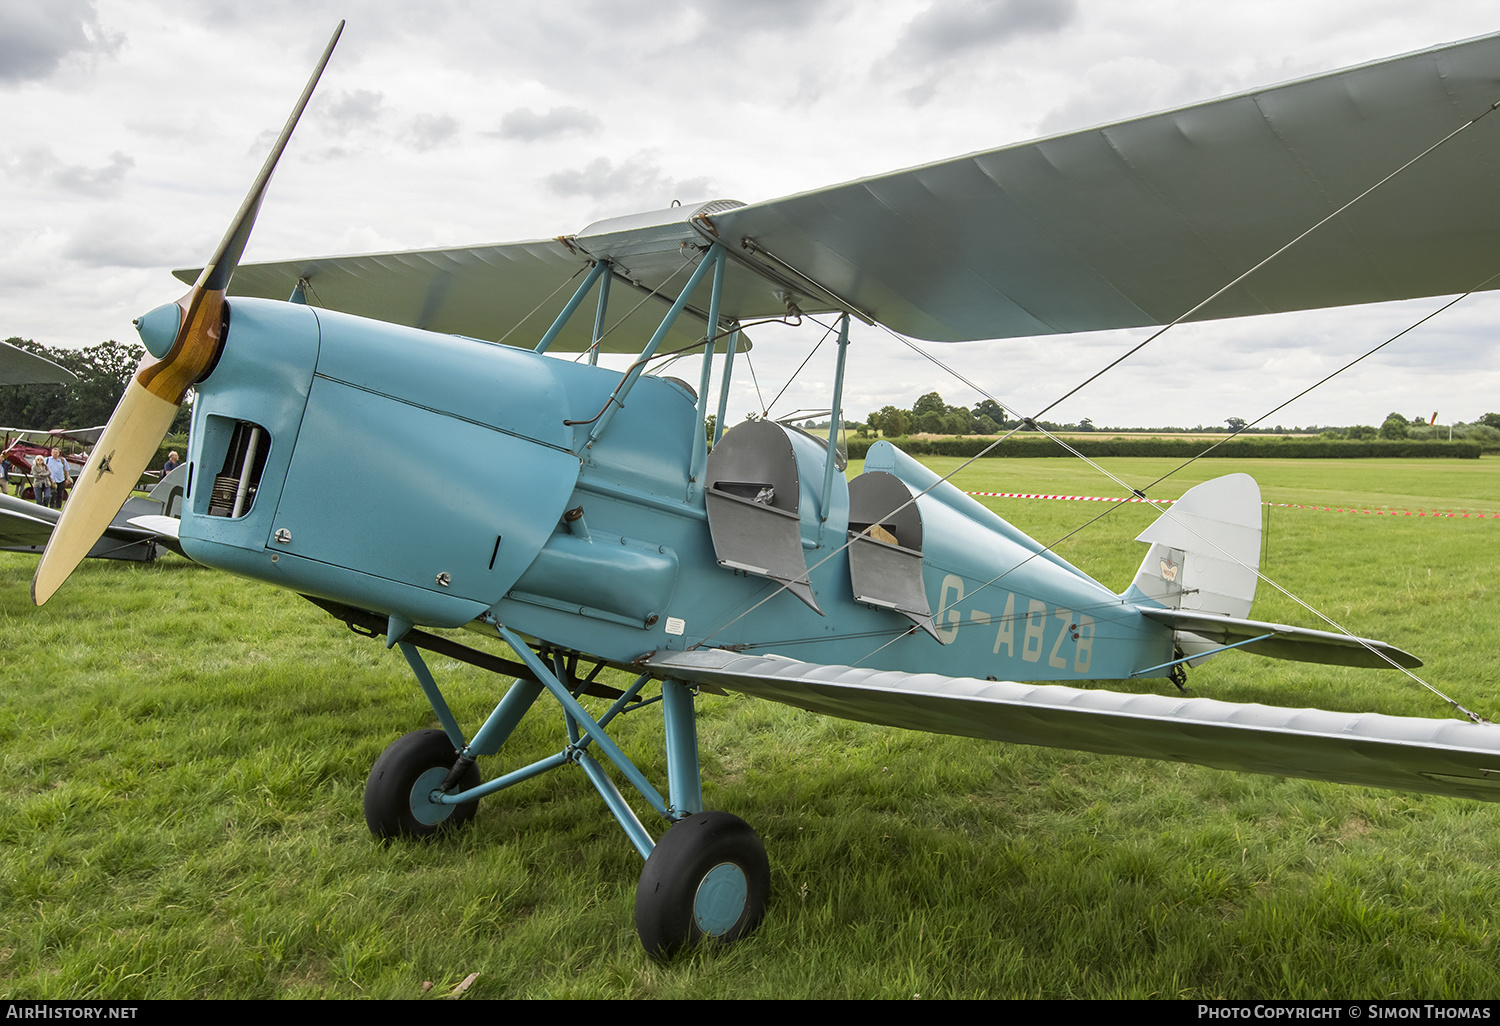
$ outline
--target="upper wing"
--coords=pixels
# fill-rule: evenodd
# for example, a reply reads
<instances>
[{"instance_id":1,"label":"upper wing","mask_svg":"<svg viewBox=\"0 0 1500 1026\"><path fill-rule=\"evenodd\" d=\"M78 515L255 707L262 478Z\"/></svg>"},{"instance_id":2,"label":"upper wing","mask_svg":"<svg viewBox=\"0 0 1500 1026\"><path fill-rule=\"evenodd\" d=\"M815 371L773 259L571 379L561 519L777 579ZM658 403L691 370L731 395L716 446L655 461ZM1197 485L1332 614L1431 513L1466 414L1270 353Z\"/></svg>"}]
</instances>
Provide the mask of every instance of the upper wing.
<instances>
[{"instance_id":1,"label":"upper wing","mask_svg":"<svg viewBox=\"0 0 1500 1026\"><path fill-rule=\"evenodd\" d=\"M903 334L944 341L1022 336L1168 323L1458 127L1489 110L1500 97L1500 36L1491 36L1128 121L991 151L731 210L711 219L732 250L745 238ZM1499 115L1473 126L1194 316L1205 319L1457 293L1470 290L1500 269L1495 254L1500 235L1500 120Z\"/></svg>"},{"instance_id":2,"label":"upper wing","mask_svg":"<svg viewBox=\"0 0 1500 1026\"><path fill-rule=\"evenodd\" d=\"M726 276L721 315L740 319L783 315L790 300L807 313L844 308L912 336L947 341L1038 335L1169 323L1457 128L1487 112L1500 97L1500 34L1135 119L749 205L725 200L603 221L566 238L492 246L240 265L233 292L283 299L306 277L315 304L419 327L495 340L526 320L514 344L533 344L573 291L565 284L592 259L610 259L624 280L673 299L706 241L722 242L735 259ZM1493 259L1500 233L1500 120L1500 115L1472 126L1198 313L1197 320L1465 292L1500 270ZM649 304L605 344L612 351L635 351L662 311ZM587 346L593 318L577 317L554 348L572 351ZM703 336L704 312L696 309L678 324L681 345Z\"/></svg>"},{"instance_id":3,"label":"upper wing","mask_svg":"<svg viewBox=\"0 0 1500 1026\"><path fill-rule=\"evenodd\" d=\"M645 664L654 675L724 688L838 717L926 731L1036 745L1194 763L1225 769L1291 776L1500 801L1500 725L1372 714L1353 714L1080 689L1062 686L1012 683L804 663L778 656L755 656L710 650L661 654Z\"/></svg>"},{"instance_id":4,"label":"upper wing","mask_svg":"<svg viewBox=\"0 0 1500 1026\"><path fill-rule=\"evenodd\" d=\"M309 304L418 328L529 347L535 345L582 282L590 255L557 239L493 245L351 256L336 256L240 265L231 284L231 294L285 300L304 279ZM640 279L623 263L613 288L602 351L637 353L677 294L676 290L642 301L656 287L671 280L670 272L635 289L629 284ZM679 318L660 349L665 352L704 340L707 318L704 312L690 308ZM570 318L551 348L559 352L581 352L590 346L595 319L589 315ZM173 272L183 282L195 281L199 269L184 269ZM671 263L672 271L684 265L674 242Z\"/></svg>"},{"instance_id":5,"label":"upper wing","mask_svg":"<svg viewBox=\"0 0 1500 1026\"><path fill-rule=\"evenodd\" d=\"M9 344L0 342L0 384L31 384L52 383L69 384L78 380L74 374L53 362Z\"/></svg>"}]
</instances>

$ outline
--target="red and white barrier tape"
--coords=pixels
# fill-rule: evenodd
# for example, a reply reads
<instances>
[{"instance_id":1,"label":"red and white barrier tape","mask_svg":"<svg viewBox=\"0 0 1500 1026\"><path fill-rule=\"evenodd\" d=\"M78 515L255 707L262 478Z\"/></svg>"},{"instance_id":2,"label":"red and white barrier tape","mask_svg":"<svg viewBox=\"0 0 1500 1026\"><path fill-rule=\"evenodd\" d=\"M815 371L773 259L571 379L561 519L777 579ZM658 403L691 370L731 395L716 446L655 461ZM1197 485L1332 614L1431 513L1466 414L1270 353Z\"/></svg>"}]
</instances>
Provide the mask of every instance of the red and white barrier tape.
<instances>
[{"instance_id":1,"label":"red and white barrier tape","mask_svg":"<svg viewBox=\"0 0 1500 1026\"><path fill-rule=\"evenodd\" d=\"M1358 513L1377 515L1454 518L1500 519L1500 513L1355 508L1318 506L1282 503L1261 503L1266 506L1335 512ZM1149 500L1134 496L1126 498L1051 494L978 492L965 492L973 496L1072 501L1085 501L1119 503L1170 503L1177 500L1167 499Z\"/></svg>"}]
</instances>

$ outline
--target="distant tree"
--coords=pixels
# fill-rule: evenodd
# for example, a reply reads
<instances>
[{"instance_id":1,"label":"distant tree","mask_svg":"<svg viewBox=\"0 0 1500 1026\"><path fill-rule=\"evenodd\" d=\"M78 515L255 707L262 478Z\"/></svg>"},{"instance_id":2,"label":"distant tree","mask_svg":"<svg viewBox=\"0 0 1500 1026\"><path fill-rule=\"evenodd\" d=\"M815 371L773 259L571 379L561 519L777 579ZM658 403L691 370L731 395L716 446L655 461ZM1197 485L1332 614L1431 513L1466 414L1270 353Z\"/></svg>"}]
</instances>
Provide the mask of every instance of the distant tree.
<instances>
[{"instance_id":1,"label":"distant tree","mask_svg":"<svg viewBox=\"0 0 1500 1026\"><path fill-rule=\"evenodd\" d=\"M1007 419L1004 409L994 399L984 399L973 408L973 413L976 418L989 417L994 423L997 429L1003 426Z\"/></svg>"},{"instance_id":2,"label":"distant tree","mask_svg":"<svg viewBox=\"0 0 1500 1026\"><path fill-rule=\"evenodd\" d=\"M930 411L917 415L916 420L917 430L924 433L937 434L946 433L946 416L943 412L935 411Z\"/></svg>"},{"instance_id":3,"label":"distant tree","mask_svg":"<svg viewBox=\"0 0 1500 1026\"><path fill-rule=\"evenodd\" d=\"M911 430L911 416L907 411L891 406L885 406L879 413L879 428L886 437L898 437L906 435Z\"/></svg>"},{"instance_id":4,"label":"distant tree","mask_svg":"<svg viewBox=\"0 0 1500 1026\"><path fill-rule=\"evenodd\" d=\"M941 415L946 413L948 408L938 392L933 392L924 395L917 400L913 406L911 411L915 419L920 423L922 416L934 413Z\"/></svg>"},{"instance_id":5,"label":"distant tree","mask_svg":"<svg viewBox=\"0 0 1500 1026\"><path fill-rule=\"evenodd\" d=\"M1085 432L1091 432L1095 430L1095 427L1090 418L1083 418L1078 425L1078 430Z\"/></svg>"},{"instance_id":6,"label":"distant tree","mask_svg":"<svg viewBox=\"0 0 1500 1026\"><path fill-rule=\"evenodd\" d=\"M1489 412L1484 414L1478 419L1478 423L1491 427L1500 428L1500 413Z\"/></svg>"},{"instance_id":7,"label":"distant tree","mask_svg":"<svg viewBox=\"0 0 1500 1026\"><path fill-rule=\"evenodd\" d=\"M977 425L975 432L979 434L990 435L998 433L1001 429L999 425L989 415L981 415L976 418Z\"/></svg>"},{"instance_id":8,"label":"distant tree","mask_svg":"<svg viewBox=\"0 0 1500 1026\"><path fill-rule=\"evenodd\" d=\"M1368 440L1373 439L1379 436L1379 430L1373 426L1369 425L1353 425L1346 429L1345 434L1346 437L1353 440Z\"/></svg>"},{"instance_id":9,"label":"distant tree","mask_svg":"<svg viewBox=\"0 0 1500 1026\"><path fill-rule=\"evenodd\" d=\"M1248 421L1240 417L1228 417L1225 422L1232 433L1236 433L1244 430L1248 425Z\"/></svg>"},{"instance_id":10,"label":"distant tree","mask_svg":"<svg viewBox=\"0 0 1500 1026\"><path fill-rule=\"evenodd\" d=\"M1378 432L1381 439L1400 440L1407 438L1409 432L1408 423L1405 418L1393 413L1383 422Z\"/></svg>"},{"instance_id":11,"label":"distant tree","mask_svg":"<svg viewBox=\"0 0 1500 1026\"><path fill-rule=\"evenodd\" d=\"M717 415L711 413L705 420L705 436L707 441L712 444Z\"/></svg>"}]
</instances>

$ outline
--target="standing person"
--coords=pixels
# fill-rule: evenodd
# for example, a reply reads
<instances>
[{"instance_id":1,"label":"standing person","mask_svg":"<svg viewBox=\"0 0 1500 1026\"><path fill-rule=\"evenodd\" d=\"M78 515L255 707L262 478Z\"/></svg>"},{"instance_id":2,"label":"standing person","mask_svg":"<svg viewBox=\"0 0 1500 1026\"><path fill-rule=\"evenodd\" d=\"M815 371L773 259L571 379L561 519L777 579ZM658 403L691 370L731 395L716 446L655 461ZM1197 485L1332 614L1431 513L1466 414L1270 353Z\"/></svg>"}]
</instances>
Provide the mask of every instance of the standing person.
<instances>
[{"instance_id":1,"label":"standing person","mask_svg":"<svg viewBox=\"0 0 1500 1026\"><path fill-rule=\"evenodd\" d=\"M67 466L62 457L60 448L54 447L50 455L45 462L50 477L51 487L51 500L49 504L52 508L61 509L64 501L67 481Z\"/></svg>"},{"instance_id":2,"label":"standing person","mask_svg":"<svg viewBox=\"0 0 1500 1026\"><path fill-rule=\"evenodd\" d=\"M162 469L162 477L167 476L180 465L177 451L170 451L167 460Z\"/></svg>"},{"instance_id":3,"label":"standing person","mask_svg":"<svg viewBox=\"0 0 1500 1026\"><path fill-rule=\"evenodd\" d=\"M76 478L73 465L64 458L62 462L64 477L61 487L61 494L57 505L59 509L69 497Z\"/></svg>"},{"instance_id":4,"label":"standing person","mask_svg":"<svg viewBox=\"0 0 1500 1026\"><path fill-rule=\"evenodd\" d=\"M33 494L33 501L45 506L51 506L51 477L45 462L39 454L33 459L31 471Z\"/></svg>"},{"instance_id":5,"label":"standing person","mask_svg":"<svg viewBox=\"0 0 1500 1026\"><path fill-rule=\"evenodd\" d=\"M8 453L0 457L0 494L9 494L9 477L11 470L11 463Z\"/></svg>"}]
</instances>

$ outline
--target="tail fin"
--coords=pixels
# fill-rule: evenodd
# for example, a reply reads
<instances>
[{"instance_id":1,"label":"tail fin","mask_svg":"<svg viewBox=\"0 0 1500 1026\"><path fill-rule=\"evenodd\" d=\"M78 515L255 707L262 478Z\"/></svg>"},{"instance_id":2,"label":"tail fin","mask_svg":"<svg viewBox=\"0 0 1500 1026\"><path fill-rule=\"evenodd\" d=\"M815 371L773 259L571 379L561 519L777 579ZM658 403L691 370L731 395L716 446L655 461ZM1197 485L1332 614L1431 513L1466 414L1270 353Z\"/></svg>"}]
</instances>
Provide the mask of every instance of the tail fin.
<instances>
[{"instance_id":1,"label":"tail fin","mask_svg":"<svg viewBox=\"0 0 1500 1026\"><path fill-rule=\"evenodd\" d=\"M1261 537L1260 493L1254 478L1242 473L1221 477L1191 488L1136 539L1152 545L1126 596L1150 601L1166 607L1240 618L1248 616L1255 594ZM1219 647L1219 643L1179 631L1177 641L1185 656Z\"/></svg>"}]
</instances>

